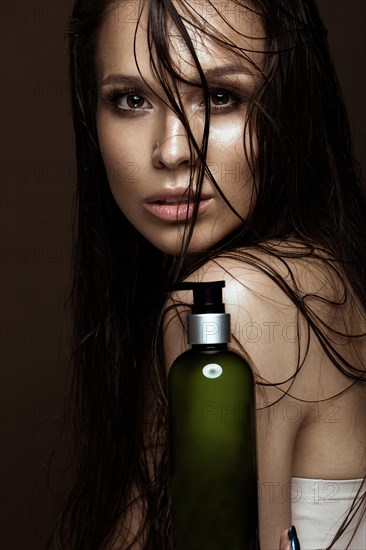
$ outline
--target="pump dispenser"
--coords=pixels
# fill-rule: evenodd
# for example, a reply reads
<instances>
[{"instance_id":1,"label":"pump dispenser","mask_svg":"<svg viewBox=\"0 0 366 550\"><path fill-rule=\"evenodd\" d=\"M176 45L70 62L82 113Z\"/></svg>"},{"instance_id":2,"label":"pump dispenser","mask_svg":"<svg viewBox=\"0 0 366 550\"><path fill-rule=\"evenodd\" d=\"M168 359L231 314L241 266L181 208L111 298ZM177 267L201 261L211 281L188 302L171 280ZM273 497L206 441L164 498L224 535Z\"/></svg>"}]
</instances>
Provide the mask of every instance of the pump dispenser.
<instances>
[{"instance_id":1,"label":"pump dispenser","mask_svg":"<svg viewBox=\"0 0 366 550\"><path fill-rule=\"evenodd\" d=\"M170 489L174 535L178 550L259 550L255 420L255 402L254 379L251 369L243 357L228 347L230 340L230 315L226 313L222 298L222 289L225 285L225 280L204 283L183 283L174 285L174 290L193 290L194 301L191 313L188 317L188 342L192 347L177 358L171 366L168 376L169 434L170 462Z\"/></svg>"}]
</instances>

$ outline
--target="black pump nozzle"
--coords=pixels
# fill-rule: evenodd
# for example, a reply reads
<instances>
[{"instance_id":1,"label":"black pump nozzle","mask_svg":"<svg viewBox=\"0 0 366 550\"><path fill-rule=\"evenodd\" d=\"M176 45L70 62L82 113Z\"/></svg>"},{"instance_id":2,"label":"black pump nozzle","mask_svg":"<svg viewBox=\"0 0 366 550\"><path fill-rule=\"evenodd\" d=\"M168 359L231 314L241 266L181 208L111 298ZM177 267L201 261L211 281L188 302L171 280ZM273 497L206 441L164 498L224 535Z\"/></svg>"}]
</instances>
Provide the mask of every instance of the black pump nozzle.
<instances>
[{"instance_id":1,"label":"black pump nozzle","mask_svg":"<svg viewBox=\"0 0 366 550\"><path fill-rule=\"evenodd\" d=\"M187 316L188 334L188 343L195 345L200 345L212 347L227 345L230 341L230 315L225 313L225 306L222 300L222 288L225 287L225 281L221 280L220 281L204 282L186 282L173 284L169 287L169 291L188 290L193 290L193 297L192 314Z\"/></svg>"},{"instance_id":2,"label":"black pump nozzle","mask_svg":"<svg viewBox=\"0 0 366 550\"><path fill-rule=\"evenodd\" d=\"M192 314L219 313L225 313L225 307L222 298L222 288L225 287L225 281L221 280L220 281L204 282L187 282L177 283L170 286L169 290L175 291L176 290L193 290L193 294L194 302L192 306Z\"/></svg>"}]
</instances>

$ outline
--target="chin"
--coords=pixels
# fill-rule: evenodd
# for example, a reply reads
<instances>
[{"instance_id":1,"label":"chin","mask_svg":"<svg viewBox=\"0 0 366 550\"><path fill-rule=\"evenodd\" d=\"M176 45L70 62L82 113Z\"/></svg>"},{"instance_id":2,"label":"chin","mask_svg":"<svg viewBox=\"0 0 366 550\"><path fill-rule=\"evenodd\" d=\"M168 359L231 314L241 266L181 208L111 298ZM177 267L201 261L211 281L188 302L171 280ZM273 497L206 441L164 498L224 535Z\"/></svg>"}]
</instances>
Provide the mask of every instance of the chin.
<instances>
[{"instance_id":1,"label":"chin","mask_svg":"<svg viewBox=\"0 0 366 550\"><path fill-rule=\"evenodd\" d=\"M182 253L182 244L184 236L184 228L171 232L166 231L156 232L158 231L150 232L145 231L142 233L147 240L160 251L171 256L179 257ZM210 250L214 249L216 245L223 241L227 236L232 234L232 231L227 231L220 233L210 235L211 239L202 231L197 231L196 227L187 249L187 256L197 256L204 254Z\"/></svg>"},{"instance_id":2,"label":"chin","mask_svg":"<svg viewBox=\"0 0 366 550\"><path fill-rule=\"evenodd\" d=\"M164 240L156 239L152 239L151 236L145 235L145 238L150 241L150 243L162 252L171 256L181 256L182 252L182 238L178 239L171 239ZM194 236L188 246L187 255L194 255L201 254L205 252L212 247L213 243L208 243L204 241L200 241L196 238Z\"/></svg>"}]
</instances>

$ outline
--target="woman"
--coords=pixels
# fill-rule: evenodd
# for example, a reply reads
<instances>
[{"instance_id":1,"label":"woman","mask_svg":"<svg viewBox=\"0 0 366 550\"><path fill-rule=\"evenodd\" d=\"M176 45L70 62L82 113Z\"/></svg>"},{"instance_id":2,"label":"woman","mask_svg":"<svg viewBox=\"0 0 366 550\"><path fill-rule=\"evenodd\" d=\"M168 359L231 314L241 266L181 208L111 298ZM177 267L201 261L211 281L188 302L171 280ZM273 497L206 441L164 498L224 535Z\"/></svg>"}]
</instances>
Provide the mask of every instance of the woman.
<instances>
[{"instance_id":1,"label":"woman","mask_svg":"<svg viewBox=\"0 0 366 550\"><path fill-rule=\"evenodd\" d=\"M365 440L365 319L366 305L365 196L354 169L347 118L327 48L325 31L312 0L254 0L250 1L160 0L139 3L77 0L69 28L73 109L78 163L72 304L74 313L71 409L75 422L74 479L53 539L59 548L173 548L166 480L166 373L175 357L186 347L183 326L189 293L166 294L167 285L177 280L226 280L225 302L232 319L233 346L248 356L256 376L257 387L261 549L266 550L286 546L287 526L295 522L303 548L362 548L365 531Z\"/></svg>"}]
</instances>

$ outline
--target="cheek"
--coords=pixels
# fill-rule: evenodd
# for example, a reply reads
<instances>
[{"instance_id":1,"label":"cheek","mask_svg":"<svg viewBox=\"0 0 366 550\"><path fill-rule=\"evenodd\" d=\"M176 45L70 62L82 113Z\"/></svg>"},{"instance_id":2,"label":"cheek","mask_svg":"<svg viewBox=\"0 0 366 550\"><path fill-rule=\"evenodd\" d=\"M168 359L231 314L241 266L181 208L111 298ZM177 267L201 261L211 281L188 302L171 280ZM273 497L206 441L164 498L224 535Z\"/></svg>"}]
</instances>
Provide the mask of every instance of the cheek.
<instances>
[{"instance_id":1,"label":"cheek","mask_svg":"<svg viewBox=\"0 0 366 550\"><path fill-rule=\"evenodd\" d=\"M241 167L241 172L245 172L248 165L244 149L244 140L246 148L250 140L248 135L244 136L245 131L243 117L238 117L234 118L230 117L229 121L221 123L215 125L210 132L210 137L208 153L212 160L220 163L222 167L233 170L238 163Z\"/></svg>"},{"instance_id":2,"label":"cheek","mask_svg":"<svg viewBox=\"0 0 366 550\"><path fill-rule=\"evenodd\" d=\"M212 172L221 189L229 200L245 189L252 180L251 171L246 156L244 148L244 124L241 118L233 122L229 125L216 126L210 134L210 142L208 152L208 159L212 168ZM250 140L249 136L245 136L245 146L250 150L249 146Z\"/></svg>"},{"instance_id":3,"label":"cheek","mask_svg":"<svg viewBox=\"0 0 366 550\"><path fill-rule=\"evenodd\" d=\"M103 117L99 115L97 119L97 129L99 145L101 153L108 177L109 184L113 187L113 183L116 179L116 172L118 172L118 164L120 160L121 152L119 145L118 133L116 134L112 124L111 124Z\"/></svg>"},{"instance_id":4,"label":"cheek","mask_svg":"<svg viewBox=\"0 0 366 550\"><path fill-rule=\"evenodd\" d=\"M100 149L107 175L109 184L114 195L132 185L136 180L139 164L135 159L134 151L136 151L136 145L130 136L126 137L124 132L121 132L121 128L106 117L101 116L97 118L98 139Z\"/></svg>"},{"instance_id":5,"label":"cheek","mask_svg":"<svg viewBox=\"0 0 366 550\"><path fill-rule=\"evenodd\" d=\"M221 190L231 205L244 220L248 215L253 206L253 193L254 191L252 171L245 154L245 147L250 158L251 152L251 148L250 144L251 140L249 133L245 128L245 113L240 113L242 115L233 117L229 120L227 125L222 124L214 126L213 130L210 134L209 156L211 161L212 171L214 177ZM231 210L227 206L220 215L223 222L225 216L235 226L239 226L242 222L233 214ZM253 154L255 154L255 137L253 140Z\"/></svg>"},{"instance_id":6,"label":"cheek","mask_svg":"<svg viewBox=\"0 0 366 550\"><path fill-rule=\"evenodd\" d=\"M215 147L219 147L225 150L230 150L233 146L236 147L239 143L243 144L244 126L242 119L237 120L230 117L229 123L226 121L221 122L221 121L212 124L210 130L210 144Z\"/></svg>"}]
</instances>

